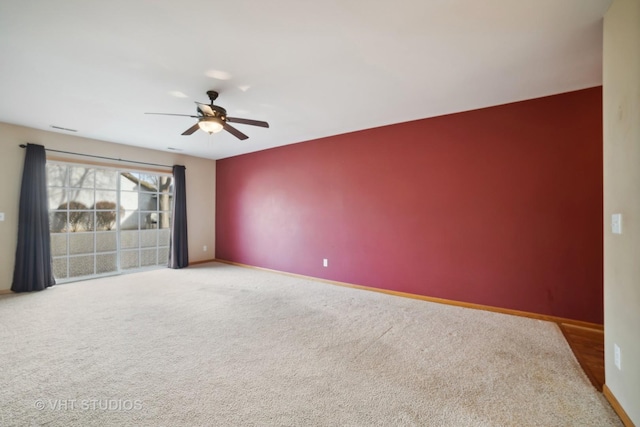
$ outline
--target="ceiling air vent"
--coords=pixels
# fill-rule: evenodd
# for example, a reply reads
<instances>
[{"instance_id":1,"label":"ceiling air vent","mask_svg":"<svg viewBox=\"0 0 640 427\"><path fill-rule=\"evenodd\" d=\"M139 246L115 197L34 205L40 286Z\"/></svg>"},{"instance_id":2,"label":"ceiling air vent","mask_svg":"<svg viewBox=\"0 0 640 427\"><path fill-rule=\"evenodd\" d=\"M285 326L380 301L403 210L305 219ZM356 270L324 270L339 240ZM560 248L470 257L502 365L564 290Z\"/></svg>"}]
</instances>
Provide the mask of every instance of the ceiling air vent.
<instances>
[{"instance_id":1,"label":"ceiling air vent","mask_svg":"<svg viewBox=\"0 0 640 427\"><path fill-rule=\"evenodd\" d=\"M77 132L77 130L63 127L58 126L54 125L50 125L50 127L54 129L66 131L71 132Z\"/></svg>"}]
</instances>

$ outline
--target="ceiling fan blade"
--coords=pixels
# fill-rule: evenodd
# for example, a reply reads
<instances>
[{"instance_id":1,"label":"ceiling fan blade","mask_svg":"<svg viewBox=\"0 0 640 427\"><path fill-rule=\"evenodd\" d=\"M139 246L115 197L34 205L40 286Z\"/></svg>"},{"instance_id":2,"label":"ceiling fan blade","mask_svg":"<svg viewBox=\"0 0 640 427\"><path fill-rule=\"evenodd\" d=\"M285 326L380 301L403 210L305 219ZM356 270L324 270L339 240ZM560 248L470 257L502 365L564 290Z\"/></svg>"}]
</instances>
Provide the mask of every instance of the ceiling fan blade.
<instances>
[{"instance_id":1,"label":"ceiling fan blade","mask_svg":"<svg viewBox=\"0 0 640 427\"><path fill-rule=\"evenodd\" d=\"M269 128L269 124L267 122L255 120L239 118L229 117L225 119L229 122L230 122L249 125L258 126L266 128Z\"/></svg>"},{"instance_id":2,"label":"ceiling fan blade","mask_svg":"<svg viewBox=\"0 0 640 427\"><path fill-rule=\"evenodd\" d=\"M241 140L245 140L249 137L238 130L227 123L223 121L223 125L224 129Z\"/></svg>"},{"instance_id":3,"label":"ceiling fan blade","mask_svg":"<svg viewBox=\"0 0 640 427\"><path fill-rule=\"evenodd\" d=\"M160 115L177 116L190 117L194 118L198 118L198 116L181 114L165 113L159 113L147 112L143 114L156 115Z\"/></svg>"},{"instance_id":4,"label":"ceiling fan blade","mask_svg":"<svg viewBox=\"0 0 640 427\"><path fill-rule=\"evenodd\" d=\"M197 105L199 110L206 116L215 116L215 114L213 110L210 105L205 104L197 102L196 103Z\"/></svg>"},{"instance_id":5,"label":"ceiling fan blade","mask_svg":"<svg viewBox=\"0 0 640 427\"><path fill-rule=\"evenodd\" d=\"M182 135L190 135L192 134L199 129L199 124L197 123L182 133Z\"/></svg>"}]
</instances>

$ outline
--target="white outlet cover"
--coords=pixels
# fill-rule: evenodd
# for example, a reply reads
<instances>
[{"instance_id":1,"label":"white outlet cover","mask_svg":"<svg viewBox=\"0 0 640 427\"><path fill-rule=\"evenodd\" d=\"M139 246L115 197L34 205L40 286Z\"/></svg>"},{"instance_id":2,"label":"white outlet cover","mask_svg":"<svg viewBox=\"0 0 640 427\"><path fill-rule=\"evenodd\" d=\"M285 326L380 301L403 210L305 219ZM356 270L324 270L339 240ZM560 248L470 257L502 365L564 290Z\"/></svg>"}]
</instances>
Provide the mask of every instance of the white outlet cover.
<instances>
[{"instance_id":1,"label":"white outlet cover","mask_svg":"<svg viewBox=\"0 0 640 427\"><path fill-rule=\"evenodd\" d=\"M616 344L614 344L614 363L618 370L621 370L621 354L619 346Z\"/></svg>"},{"instance_id":2,"label":"white outlet cover","mask_svg":"<svg viewBox=\"0 0 640 427\"><path fill-rule=\"evenodd\" d=\"M617 234L622 234L622 214L613 214L611 218L611 229L612 233Z\"/></svg>"},{"instance_id":3,"label":"white outlet cover","mask_svg":"<svg viewBox=\"0 0 640 427\"><path fill-rule=\"evenodd\" d=\"M5 216L4 212L0 212L0 221L4 221L5 220Z\"/></svg>"}]
</instances>

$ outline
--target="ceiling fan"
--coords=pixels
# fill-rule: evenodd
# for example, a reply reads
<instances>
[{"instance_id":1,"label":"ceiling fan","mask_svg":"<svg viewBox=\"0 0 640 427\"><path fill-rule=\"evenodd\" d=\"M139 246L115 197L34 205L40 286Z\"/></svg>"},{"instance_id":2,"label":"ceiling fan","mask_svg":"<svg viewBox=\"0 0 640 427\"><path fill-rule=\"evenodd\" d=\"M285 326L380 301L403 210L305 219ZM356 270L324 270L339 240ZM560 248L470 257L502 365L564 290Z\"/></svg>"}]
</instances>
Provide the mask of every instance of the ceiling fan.
<instances>
[{"instance_id":1,"label":"ceiling fan","mask_svg":"<svg viewBox=\"0 0 640 427\"><path fill-rule=\"evenodd\" d=\"M182 133L182 135L192 135L196 130L200 129L210 134L219 132L224 129L239 139L244 140L249 137L229 124L230 123L236 123L269 128L268 122L241 118L228 117L225 109L213 104L219 94L215 91L211 90L206 92L210 100L210 104L196 102L197 106L197 115L192 115L165 113L144 113L146 114L167 115L197 118L198 122Z\"/></svg>"}]
</instances>

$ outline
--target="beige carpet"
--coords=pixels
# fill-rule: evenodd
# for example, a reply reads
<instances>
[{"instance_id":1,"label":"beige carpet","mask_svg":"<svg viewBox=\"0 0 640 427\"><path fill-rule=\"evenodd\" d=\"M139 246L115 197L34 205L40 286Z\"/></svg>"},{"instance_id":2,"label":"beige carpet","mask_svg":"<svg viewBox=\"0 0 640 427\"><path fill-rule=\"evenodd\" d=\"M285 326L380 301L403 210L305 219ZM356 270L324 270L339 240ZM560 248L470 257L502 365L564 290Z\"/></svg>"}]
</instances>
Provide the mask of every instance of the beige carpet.
<instances>
[{"instance_id":1,"label":"beige carpet","mask_svg":"<svg viewBox=\"0 0 640 427\"><path fill-rule=\"evenodd\" d=\"M215 263L178 270L165 269L56 286L40 293L0 296L0 425L97 426L115 425L150 426L311 426L361 426L394 425L443 426L621 426L615 414L583 374L557 326L552 323L413 300Z\"/></svg>"}]
</instances>

